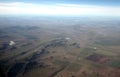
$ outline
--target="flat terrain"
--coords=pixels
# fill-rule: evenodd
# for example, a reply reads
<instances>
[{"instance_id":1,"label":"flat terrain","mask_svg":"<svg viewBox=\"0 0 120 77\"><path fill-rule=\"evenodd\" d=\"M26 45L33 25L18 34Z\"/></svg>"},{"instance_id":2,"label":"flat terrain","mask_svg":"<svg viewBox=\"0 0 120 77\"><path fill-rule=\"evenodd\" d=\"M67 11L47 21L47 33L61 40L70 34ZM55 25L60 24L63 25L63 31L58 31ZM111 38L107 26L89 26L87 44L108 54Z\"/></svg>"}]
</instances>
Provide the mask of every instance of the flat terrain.
<instances>
[{"instance_id":1,"label":"flat terrain","mask_svg":"<svg viewBox=\"0 0 120 77\"><path fill-rule=\"evenodd\" d=\"M96 17L92 18L88 17L0 17L0 65L4 76L7 77L120 77L120 19L116 18L102 18Z\"/></svg>"}]
</instances>

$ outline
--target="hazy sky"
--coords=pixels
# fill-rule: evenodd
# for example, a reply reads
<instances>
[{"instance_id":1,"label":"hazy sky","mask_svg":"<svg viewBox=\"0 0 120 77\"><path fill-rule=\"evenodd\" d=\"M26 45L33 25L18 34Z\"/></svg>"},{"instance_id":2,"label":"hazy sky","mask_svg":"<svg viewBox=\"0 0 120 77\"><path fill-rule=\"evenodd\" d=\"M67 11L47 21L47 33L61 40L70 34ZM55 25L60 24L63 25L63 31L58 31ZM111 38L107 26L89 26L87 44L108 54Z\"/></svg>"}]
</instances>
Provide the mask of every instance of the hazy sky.
<instances>
[{"instance_id":1,"label":"hazy sky","mask_svg":"<svg viewBox=\"0 0 120 77\"><path fill-rule=\"evenodd\" d=\"M120 0L0 0L0 14L7 14L12 15L10 14L14 15L15 14L20 15L25 14L29 15L27 14L38 15L90 15L94 16L92 15L103 16L120 16Z\"/></svg>"}]
</instances>

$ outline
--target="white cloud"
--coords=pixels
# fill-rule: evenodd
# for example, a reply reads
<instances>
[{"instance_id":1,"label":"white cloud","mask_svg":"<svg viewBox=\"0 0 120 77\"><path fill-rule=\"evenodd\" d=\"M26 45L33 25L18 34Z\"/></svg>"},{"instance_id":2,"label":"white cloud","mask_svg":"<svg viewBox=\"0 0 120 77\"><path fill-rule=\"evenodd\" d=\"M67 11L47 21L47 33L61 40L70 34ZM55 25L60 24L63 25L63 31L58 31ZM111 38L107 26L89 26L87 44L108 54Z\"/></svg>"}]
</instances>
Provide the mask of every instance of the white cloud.
<instances>
[{"instance_id":1,"label":"white cloud","mask_svg":"<svg viewBox=\"0 0 120 77\"><path fill-rule=\"evenodd\" d=\"M10 41L9 45L11 46L16 44L15 43L14 41Z\"/></svg>"},{"instance_id":2,"label":"white cloud","mask_svg":"<svg viewBox=\"0 0 120 77\"><path fill-rule=\"evenodd\" d=\"M107 7L109 6L104 7L100 6L86 5L70 4L60 4L50 5L36 4L28 3L18 2L15 2L11 3L0 3L0 14L33 14L48 15L98 15L113 16L120 16L120 7Z\"/></svg>"}]
</instances>

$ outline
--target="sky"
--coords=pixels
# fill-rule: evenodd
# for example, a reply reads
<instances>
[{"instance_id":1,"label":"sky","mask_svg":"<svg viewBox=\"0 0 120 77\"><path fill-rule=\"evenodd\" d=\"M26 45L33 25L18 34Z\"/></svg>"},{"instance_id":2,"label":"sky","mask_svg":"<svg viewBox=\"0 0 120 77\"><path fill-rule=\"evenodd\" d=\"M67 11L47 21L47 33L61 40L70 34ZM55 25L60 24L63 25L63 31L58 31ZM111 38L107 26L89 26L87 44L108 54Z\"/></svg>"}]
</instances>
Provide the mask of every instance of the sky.
<instances>
[{"instance_id":1,"label":"sky","mask_svg":"<svg viewBox=\"0 0 120 77\"><path fill-rule=\"evenodd\" d=\"M67 16L71 15L78 16L78 15L82 16L86 15L84 16L120 16L120 0L0 0L0 15L69 15Z\"/></svg>"}]
</instances>

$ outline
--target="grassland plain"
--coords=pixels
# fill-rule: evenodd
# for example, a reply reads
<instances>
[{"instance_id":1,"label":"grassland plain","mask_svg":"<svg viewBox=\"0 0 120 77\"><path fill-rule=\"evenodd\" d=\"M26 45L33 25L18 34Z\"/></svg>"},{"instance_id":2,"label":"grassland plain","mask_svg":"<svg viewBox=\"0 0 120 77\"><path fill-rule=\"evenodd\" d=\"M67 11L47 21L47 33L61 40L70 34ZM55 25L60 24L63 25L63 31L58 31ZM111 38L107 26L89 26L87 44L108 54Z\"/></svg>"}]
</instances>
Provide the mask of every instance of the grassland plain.
<instances>
[{"instance_id":1,"label":"grassland plain","mask_svg":"<svg viewBox=\"0 0 120 77\"><path fill-rule=\"evenodd\" d=\"M18 22L14 24L15 20L7 23L9 24L5 25L5 22L1 22L2 24L4 23L0 29L0 65L5 73L6 77L120 77L120 45L119 41L120 37L119 30L120 26L119 25L119 21L113 20L112 21L108 19L104 21L102 20L93 20L95 19L87 20L79 20L78 18L70 19L60 18L61 23L58 21L53 20L55 19L42 18L38 19L38 21L33 20L32 18L28 20L23 18L26 22L27 23L23 22L22 18L15 21ZM15 43L15 45L9 45L10 41L16 42ZM110 26L115 25L115 28L114 28ZM80 21L78 22L75 21ZM85 22L90 22L88 23ZM36 23L34 24L31 23Z\"/></svg>"}]
</instances>

